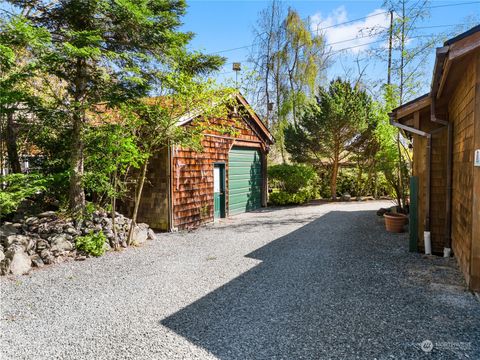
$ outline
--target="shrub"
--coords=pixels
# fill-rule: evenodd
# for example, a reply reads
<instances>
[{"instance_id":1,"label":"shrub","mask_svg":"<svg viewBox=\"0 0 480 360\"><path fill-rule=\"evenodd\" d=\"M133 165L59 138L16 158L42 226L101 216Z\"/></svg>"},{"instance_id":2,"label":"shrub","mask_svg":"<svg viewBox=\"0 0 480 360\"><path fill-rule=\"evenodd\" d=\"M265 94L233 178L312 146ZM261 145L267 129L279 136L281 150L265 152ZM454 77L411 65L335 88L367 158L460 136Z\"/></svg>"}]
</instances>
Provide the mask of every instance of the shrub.
<instances>
[{"instance_id":1,"label":"shrub","mask_svg":"<svg viewBox=\"0 0 480 360\"><path fill-rule=\"evenodd\" d=\"M303 189L295 193L289 193L285 191L276 191L271 193L269 199L272 204L277 205L296 205L305 203L314 198L312 191L307 189Z\"/></svg>"},{"instance_id":2,"label":"shrub","mask_svg":"<svg viewBox=\"0 0 480 360\"><path fill-rule=\"evenodd\" d=\"M305 165L293 165L283 164L270 166L268 170L269 182L269 186L274 190L270 195L269 199L272 204L277 205L286 205L301 204L309 201L317 196L317 193L315 183L317 179L317 175L313 168Z\"/></svg>"},{"instance_id":3,"label":"shrub","mask_svg":"<svg viewBox=\"0 0 480 360\"><path fill-rule=\"evenodd\" d=\"M312 186L317 177L315 170L312 167L304 165L294 165L282 164L280 165L273 165L268 168L268 175L271 188L275 188L293 194L299 191L300 189Z\"/></svg>"},{"instance_id":4,"label":"shrub","mask_svg":"<svg viewBox=\"0 0 480 360\"><path fill-rule=\"evenodd\" d=\"M21 204L27 199L37 195L47 190L47 187L50 179L39 174L9 174L4 176L0 176L0 219L16 211Z\"/></svg>"},{"instance_id":5,"label":"shrub","mask_svg":"<svg viewBox=\"0 0 480 360\"><path fill-rule=\"evenodd\" d=\"M95 233L91 232L85 236L77 237L75 242L77 249L85 252L86 253L97 257L103 255L105 251L106 236L101 232Z\"/></svg>"}]
</instances>

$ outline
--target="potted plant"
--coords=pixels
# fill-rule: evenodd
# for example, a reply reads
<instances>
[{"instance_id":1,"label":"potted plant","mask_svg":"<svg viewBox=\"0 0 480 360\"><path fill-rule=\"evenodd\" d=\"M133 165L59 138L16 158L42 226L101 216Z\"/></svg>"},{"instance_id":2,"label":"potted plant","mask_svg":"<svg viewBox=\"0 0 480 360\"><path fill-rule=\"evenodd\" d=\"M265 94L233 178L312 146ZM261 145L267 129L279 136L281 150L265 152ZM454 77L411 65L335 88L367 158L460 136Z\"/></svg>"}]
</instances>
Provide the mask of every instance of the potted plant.
<instances>
[{"instance_id":1,"label":"potted plant","mask_svg":"<svg viewBox=\"0 0 480 360\"><path fill-rule=\"evenodd\" d=\"M402 213L388 211L390 212L386 212L383 216L385 220L386 231L397 233L403 232L403 231L408 219L408 216Z\"/></svg>"}]
</instances>

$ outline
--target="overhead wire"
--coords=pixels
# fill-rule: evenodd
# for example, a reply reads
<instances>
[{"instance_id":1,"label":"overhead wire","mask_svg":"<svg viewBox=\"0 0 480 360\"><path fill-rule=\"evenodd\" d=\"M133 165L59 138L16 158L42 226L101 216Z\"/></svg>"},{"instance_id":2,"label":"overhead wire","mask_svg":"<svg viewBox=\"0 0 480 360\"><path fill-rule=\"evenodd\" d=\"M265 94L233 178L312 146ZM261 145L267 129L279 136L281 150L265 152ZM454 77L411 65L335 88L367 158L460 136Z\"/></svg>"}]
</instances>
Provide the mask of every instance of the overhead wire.
<instances>
[{"instance_id":1,"label":"overhead wire","mask_svg":"<svg viewBox=\"0 0 480 360\"><path fill-rule=\"evenodd\" d=\"M324 30L348 24L362 20L381 15L387 14L391 11L385 11L350 20L334 24L322 28L318 28L313 32L317 32ZM480 1L473 1L469 2L465 2L449 4L435 5L424 8L426 9L431 9L447 7L469 5L476 4L480 4ZM224 49L209 53L210 55L214 55L243 49L250 48L256 45L256 43L251 43L251 44L233 48ZM447 25L438 25L421 27L425 29L430 28L434 28L444 26L457 26L463 24L449 24Z\"/></svg>"}]
</instances>

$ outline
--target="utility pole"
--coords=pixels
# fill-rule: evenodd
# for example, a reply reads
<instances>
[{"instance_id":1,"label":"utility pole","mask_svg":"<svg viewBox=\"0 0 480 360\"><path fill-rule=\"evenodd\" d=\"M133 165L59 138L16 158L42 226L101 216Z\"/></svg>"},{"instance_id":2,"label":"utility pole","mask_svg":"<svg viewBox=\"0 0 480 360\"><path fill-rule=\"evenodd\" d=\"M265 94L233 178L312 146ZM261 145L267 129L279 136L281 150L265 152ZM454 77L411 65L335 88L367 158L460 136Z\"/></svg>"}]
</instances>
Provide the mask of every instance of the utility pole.
<instances>
[{"instance_id":1,"label":"utility pole","mask_svg":"<svg viewBox=\"0 0 480 360\"><path fill-rule=\"evenodd\" d=\"M388 61L387 80L387 85L391 85L391 74L392 56L393 36L393 10L390 10L390 18L389 37L389 46Z\"/></svg>"},{"instance_id":2,"label":"utility pole","mask_svg":"<svg viewBox=\"0 0 480 360\"><path fill-rule=\"evenodd\" d=\"M400 75L400 102L399 106L403 104L404 90L404 76L405 58L405 54L404 54L406 42L405 30L406 14L405 4L406 0L403 0L402 3L401 36L401 54Z\"/></svg>"}]
</instances>

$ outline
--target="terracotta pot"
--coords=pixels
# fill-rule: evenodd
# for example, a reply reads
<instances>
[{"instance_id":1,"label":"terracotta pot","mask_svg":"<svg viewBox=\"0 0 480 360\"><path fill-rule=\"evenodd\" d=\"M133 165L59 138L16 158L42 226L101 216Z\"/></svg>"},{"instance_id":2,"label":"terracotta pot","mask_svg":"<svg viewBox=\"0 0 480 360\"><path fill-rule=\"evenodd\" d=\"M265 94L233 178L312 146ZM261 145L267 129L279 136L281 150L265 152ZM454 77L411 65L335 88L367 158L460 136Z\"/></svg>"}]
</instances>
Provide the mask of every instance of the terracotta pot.
<instances>
[{"instance_id":1,"label":"terracotta pot","mask_svg":"<svg viewBox=\"0 0 480 360\"><path fill-rule=\"evenodd\" d=\"M406 215L398 213L386 213L382 216L384 216L386 229L387 231L392 232L398 233L403 232L405 224L407 223L408 218Z\"/></svg>"}]
</instances>

